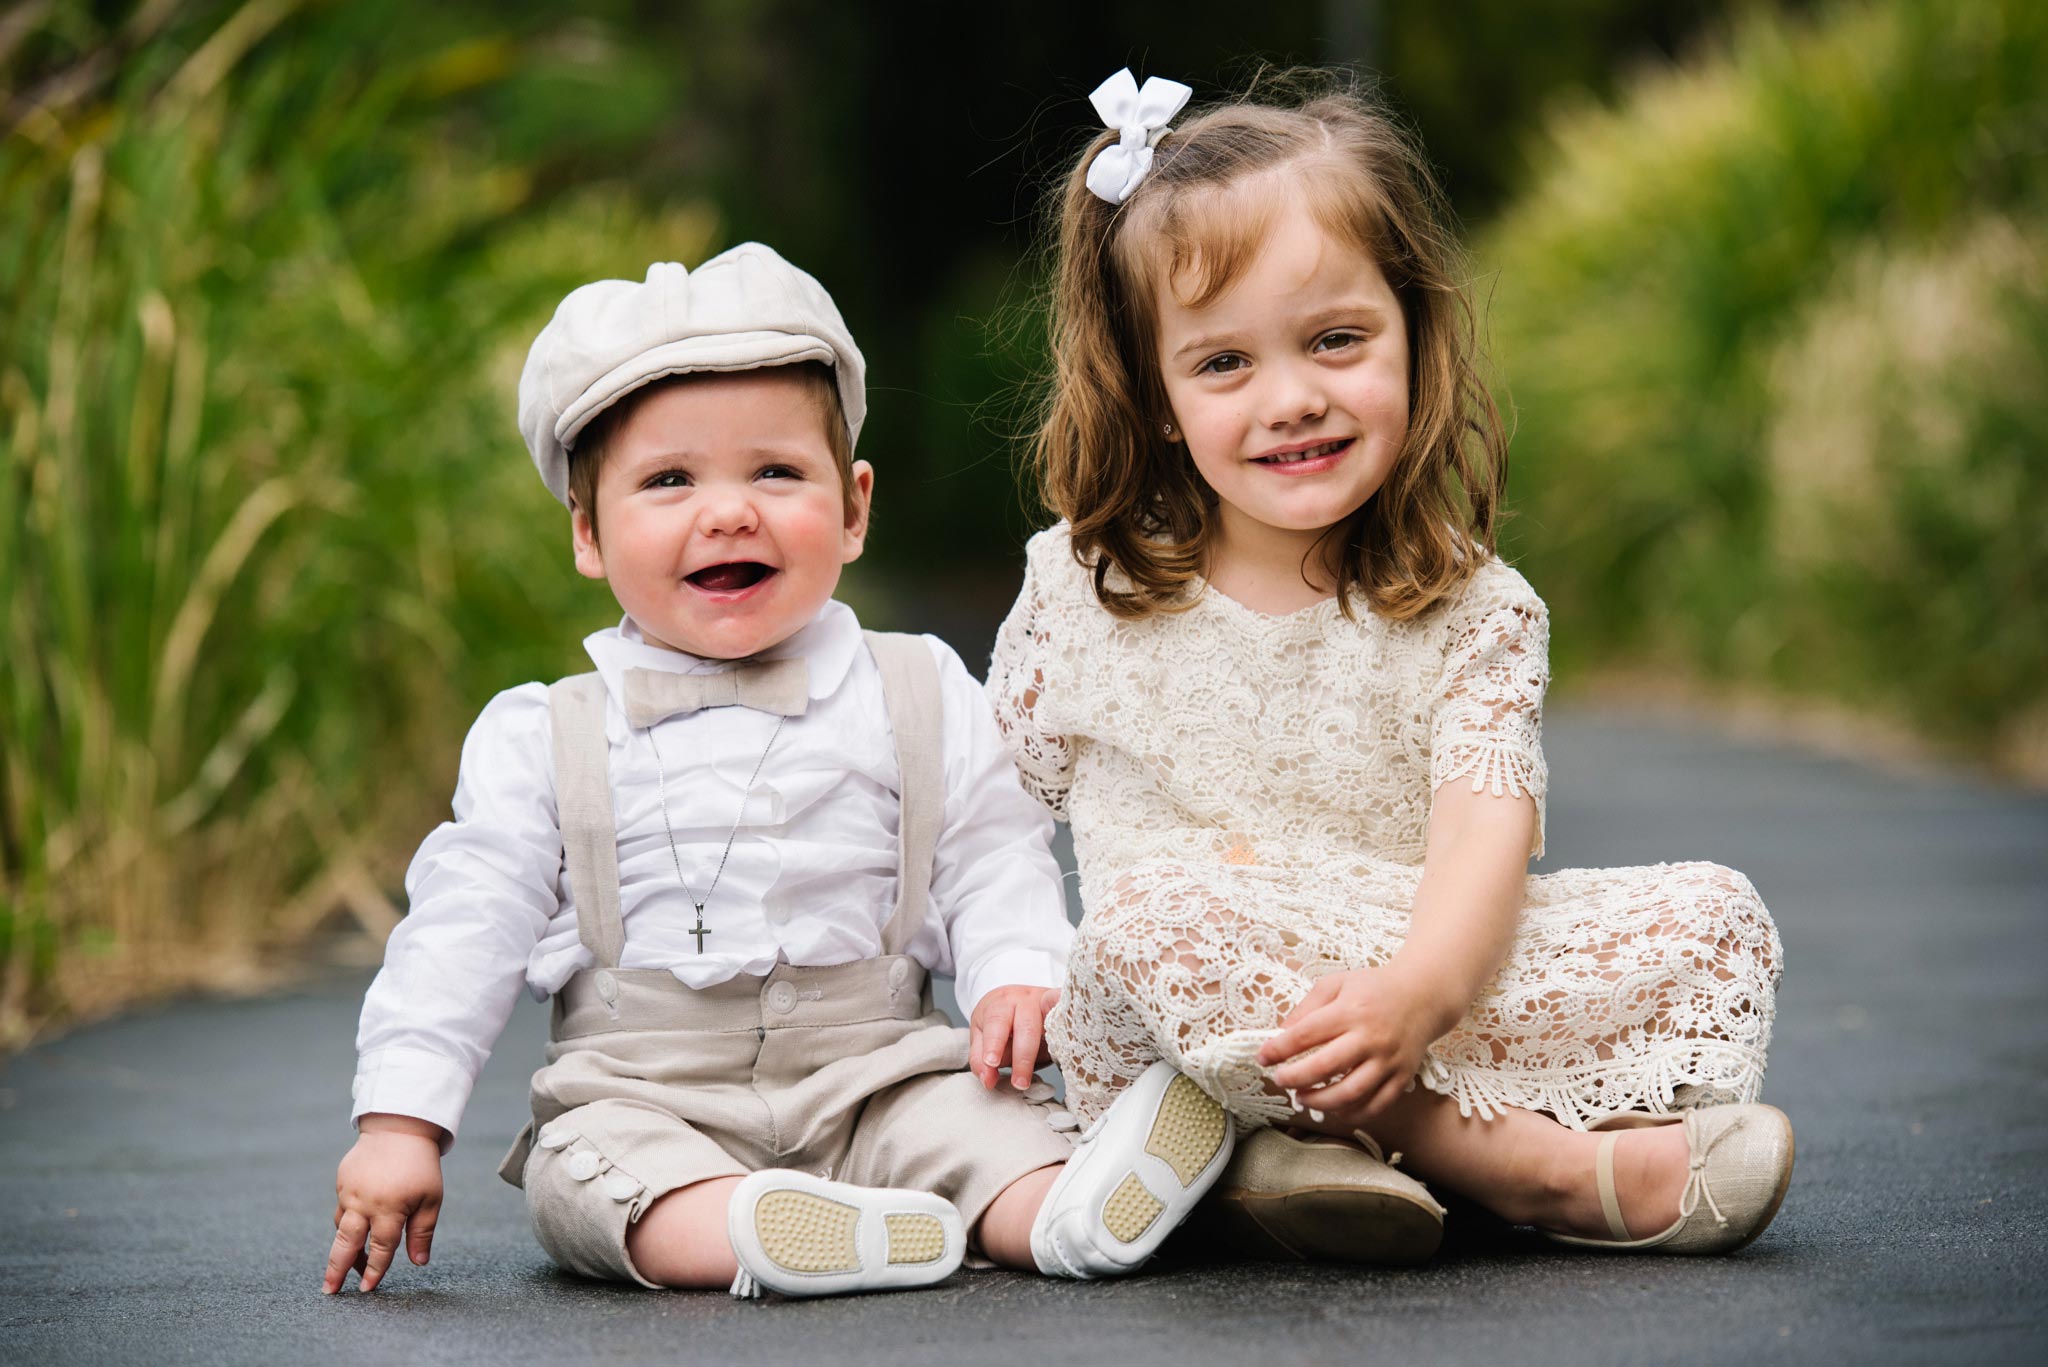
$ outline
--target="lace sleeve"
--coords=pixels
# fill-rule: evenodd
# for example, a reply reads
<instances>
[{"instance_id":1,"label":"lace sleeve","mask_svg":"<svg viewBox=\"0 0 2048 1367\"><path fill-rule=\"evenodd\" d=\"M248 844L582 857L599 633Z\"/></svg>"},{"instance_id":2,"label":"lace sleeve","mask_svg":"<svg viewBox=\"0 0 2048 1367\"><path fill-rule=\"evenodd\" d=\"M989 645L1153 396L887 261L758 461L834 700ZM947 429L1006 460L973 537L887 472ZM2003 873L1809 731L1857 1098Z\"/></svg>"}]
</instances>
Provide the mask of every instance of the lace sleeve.
<instances>
[{"instance_id":1,"label":"lace sleeve","mask_svg":"<svg viewBox=\"0 0 2048 1367\"><path fill-rule=\"evenodd\" d=\"M1074 752L1071 740L1040 727L1037 715L1045 682L1045 659L1050 647L1047 606L1035 567L1027 560L1024 582L1017 599L998 632L985 689L1000 731L1013 757L1024 788L1061 820L1066 819L1066 800L1073 778Z\"/></svg>"},{"instance_id":2,"label":"lace sleeve","mask_svg":"<svg viewBox=\"0 0 2048 1367\"><path fill-rule=\"evenodd\" d=\"M1541 709L1548 681L1548 613L1543 603L1513 571L1506 571L1519 591L1502 591L1477 581L1472 585L1477 602L1454 618L1447 644L1446 664L1432 724L1431 791L1448 781L1470 775L1473 791L1534 798L1538 818L1531 855L1542 855L1548 771L1541 748Z\"/></svg>"}]
</instances>

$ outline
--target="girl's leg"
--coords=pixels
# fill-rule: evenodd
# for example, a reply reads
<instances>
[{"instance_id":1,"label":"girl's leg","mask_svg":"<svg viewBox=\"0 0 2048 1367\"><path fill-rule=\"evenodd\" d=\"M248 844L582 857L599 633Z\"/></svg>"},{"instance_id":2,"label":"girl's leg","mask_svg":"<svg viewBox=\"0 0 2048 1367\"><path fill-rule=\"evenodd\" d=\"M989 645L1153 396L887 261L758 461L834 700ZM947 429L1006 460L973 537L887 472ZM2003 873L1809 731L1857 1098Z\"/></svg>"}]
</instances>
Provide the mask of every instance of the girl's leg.
<instances>
[{"instance_id":1,"label":"girl's leg","mask_svg":"<svg viewBox=\"0 0 2048 1367\"><path fill-rule=\"evenodd\" d=\"M1533 1225L1555 1232L1599 1238L1610 1237L1595 1179L1596 1150L1603 1136L1574 1130L1531 1111L1504 1108L1491 1120L1461 1115L1456 1101L1417 1086L1371 1124L1367 1130L1389 1153L1402 1152L1404 1167L1422 1180L1457 1192L1512 1223ZM1616 1192L1626 1224L1637 1237L1661 1231L1679 1218L1679 1203L1688 1170L1688 1146L1681 1126L1671 1125L1623 1131L1615 1147ZM1334 1119L1315 1124L1302 1117L1308 1127L1348 1134Z\"/></svg>"},{"instance_id":2,"label":"girl's leg","mask_svg":"<svg viewBox=\"0 0 2048 1367\"><path fill-rule=\"evenodd\" d=\"M668 1287L699 1289L725 1289L733 1282L739 1267L728 1236L727 1213L733 1193L743 1177L733 1176L704 1180L667 1192L627 1229L626 1248L634 1266L646 1279Z\"/></svg>"}]
</instances>

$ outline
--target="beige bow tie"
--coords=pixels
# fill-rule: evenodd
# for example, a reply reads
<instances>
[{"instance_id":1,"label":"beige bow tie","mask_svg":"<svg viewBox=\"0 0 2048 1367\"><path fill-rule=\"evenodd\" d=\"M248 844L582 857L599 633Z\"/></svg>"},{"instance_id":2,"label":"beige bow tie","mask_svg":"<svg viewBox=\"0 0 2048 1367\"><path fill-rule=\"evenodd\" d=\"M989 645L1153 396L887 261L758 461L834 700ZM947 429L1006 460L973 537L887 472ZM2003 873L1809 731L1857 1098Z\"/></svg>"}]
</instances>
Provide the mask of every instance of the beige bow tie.
<instances>
[{"instance_id":1,"label":"beige bow tie","mask_svg":"<svg viewBox=\"0 0 2048 1367\"><path fill-rule=\"evenodd\" d=\"M645 728L668 717L707 708L738 705L787 717L804 715L808 704L808 670L802 657L744 663L717 673L690 674L634 668L625 670L623 707L630 727Z\"/></svg>"}]
</instances>

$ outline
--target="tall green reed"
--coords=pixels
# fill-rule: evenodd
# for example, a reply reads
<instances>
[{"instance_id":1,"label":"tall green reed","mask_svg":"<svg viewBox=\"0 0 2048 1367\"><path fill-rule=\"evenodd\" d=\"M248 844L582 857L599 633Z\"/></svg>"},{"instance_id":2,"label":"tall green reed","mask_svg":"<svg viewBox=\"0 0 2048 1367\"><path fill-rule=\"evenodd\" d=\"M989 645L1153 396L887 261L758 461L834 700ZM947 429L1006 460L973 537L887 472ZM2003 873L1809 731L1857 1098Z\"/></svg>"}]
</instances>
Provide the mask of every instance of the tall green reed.
<instances>
[{"instance_id":1,"label":"tall green reed","mask_svg":"<svg viewBox=\"0 0 2048 1367\"><path fill-rule=\"evenodd\" d=\"M376 0L339 8L257 0L203 16L127 53L113 79L84 98L28 111L0 148L0 617L8 659L0 696L0 1043L54 1012L91 1010L141 990L216 979L345 907L373 929L388 924L400 860L447 794L460 727L495 686L572 668L577 637L606 618L609 600L569 572L564 519L530 472L511 417L522 346L574 283L706 251L717 224L687 196L651 210L617 189L540 188L546 156L510 160L460 116L463 94L520 80L536 59L507 37L402 24L407 7Z\"/></svg>"},{"instance_id":2,"label":"tall green reed","mask_svg":"<svg viewBox=\"0 0 2048 1367\"><path fill-rule=\"evenodd\" d=\"M1516 408L1511 549L1552 602L1562 672L1597 663L1644 663L1851 704L2001 763L2048 775L2048 567L2038 529L2048 509L2048 408L2039 388L2048 300L2023 248L1984 258L1986 243L2042 244L2048 227L2048 10L2027 0L1888 0L1838 5L1805 22L1753 11L1718 48L1682 68L1645 74L1615 108L1561 107L1532 148L1533 179L1480 244L1494 278L1491 325ZM1901 310L1898 291L1917 281L1922 308Z\"/></svg>"}]
</instances>

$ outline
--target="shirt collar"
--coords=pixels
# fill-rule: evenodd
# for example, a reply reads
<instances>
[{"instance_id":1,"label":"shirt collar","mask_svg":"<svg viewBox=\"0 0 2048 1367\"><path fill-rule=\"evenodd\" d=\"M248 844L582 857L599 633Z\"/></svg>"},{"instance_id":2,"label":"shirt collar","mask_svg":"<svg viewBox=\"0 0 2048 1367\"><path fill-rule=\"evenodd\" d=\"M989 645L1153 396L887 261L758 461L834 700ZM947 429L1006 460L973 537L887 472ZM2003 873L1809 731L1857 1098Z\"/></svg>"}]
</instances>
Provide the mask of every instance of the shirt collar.
<instances>
[{"instance_id":1,"label":"shirt collar","mask_svg":"<svg viewBox=\"0 0 2048 1367\"><path fill-rule=\"evenodd\" d=\"M864 637L853 609L835 600L828 600L811 622L758 657L763 659L804 658L808 671L808 695L814 702L832 695L845 679ZM718 672L731 667L732 661L700 657L651 641L629 614L618 625L586 636L584 645L616 706L622 704L624 672L632 667L690 674Z\"/></svg>"}]
</instances>

